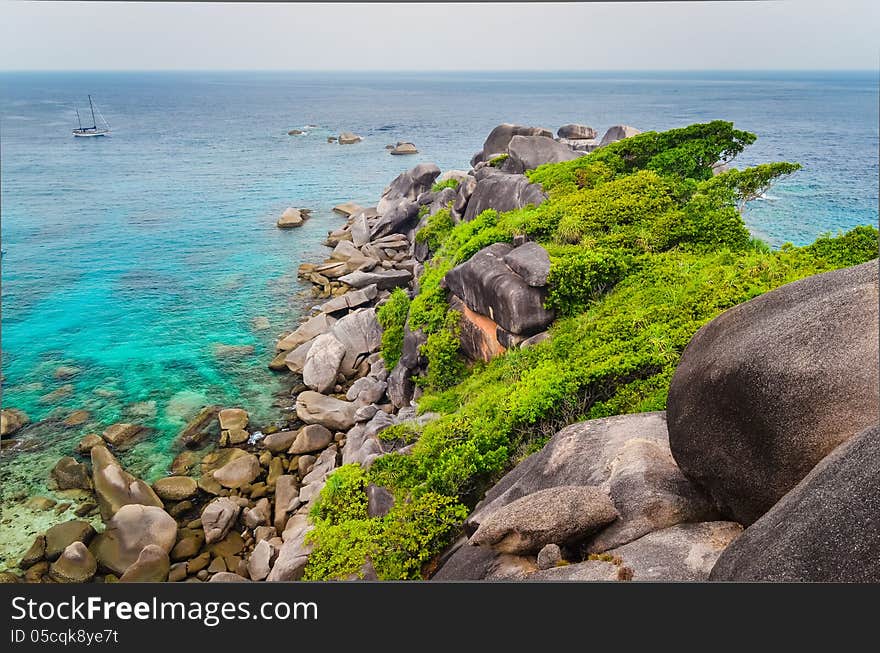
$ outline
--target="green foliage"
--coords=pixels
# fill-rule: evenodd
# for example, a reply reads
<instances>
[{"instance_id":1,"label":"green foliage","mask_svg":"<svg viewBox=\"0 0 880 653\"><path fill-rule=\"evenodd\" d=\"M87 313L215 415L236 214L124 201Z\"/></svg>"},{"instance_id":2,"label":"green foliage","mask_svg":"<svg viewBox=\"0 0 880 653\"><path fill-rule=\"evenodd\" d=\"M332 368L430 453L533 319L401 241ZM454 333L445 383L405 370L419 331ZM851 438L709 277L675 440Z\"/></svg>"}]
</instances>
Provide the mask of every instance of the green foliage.
<instances>
[{"instance_id":1,"label":"green foliage","mask_svg":"<svg viewBox=\"0 0 880 653\"><path fill-rule=\"evenodd\" d=\"M426 225L417 232L415 236L417 242L427 245L430 252L437 252L446 241L455 225L449 209L441 209L433 215L428 217Z\"/></svg>"},{"instance_id":2,"label":"green foliage","mask_svg":"<svg viewBox=\"0 0 880 653\"><path fill-rule=\"evenodd\" d=\"M341 577L356 572L368 555L382 578L417 578L424 564L454 536L457 524L497 478L563 426L579 420L665 408L668 385L683 350L698 329L725 310L788 282L878 257L878 231L872 227L859 227L843 235L821 237L809 247L772 249L748 233L738 209L780 176L796 171L797 164L777 163L714 174L713 164L734 158L755 136L733 128L731 123L717 121L662 133L646 133L615 143L572 161L542 166L528 174L550 194L543 204L500 214L489 209L471 221L452 226L441 216L422 237L434 253L419 281L419 292L409 305L409 326L423 329L429 339L422 349L430 361L419 409L441 415L421 428L391 427L382 436L414 443L408 455L390 454L374 461L366 480L392 489L399 502L381 519L364 519L357 476L353 475L321 497L312 538L316 546L306 573L309 578ZM547 305L558 312L548 340L530 348L510 350L490 362L466 368L458 350L458 315L450 310L441 282L447 271L493 242L510 242L516 234L526 234L546 247L551 260ZM351 518L341 519L335 496L353 502Z\"/></svg>"},{"instance_id":3,"label":"green foliage","mask_svg":"<svg viewBox=\"0 0 880 653\"><path fill-rule=\"evenodd\" d=\"M409 310L411 301L407 293L401 288L395 288L387 301L377 310L377 319L383 329L381 352L386 368L390 370L395 367L402 353L404 334L404 328Z\"/></svg>"},{"instance_id":4,"label":"green foliage","mask_svg":"<svg viewBox=\"0 0 880 653\"><path fill-rule=\"evenodd\" d=\"M624 251L613 249L586 249L575 246L556 247L549 248L551 267L549 282L550 289L546 303L547 307L555 310L559 316L574 315L584 311L590 303L600 297L625 275L633 265L634 258Z\"/></svg>"},{"instance_id":5,"label":"green foliage","mask_svg":"<svg viewBox=\"0 0 880 653\"><path fill-rule=\"evenodd\" d=\"M878 256L878 232L874 227L866 226L859 226L846 233L835 237L827 234L818 238L807 250L837 267L849 267L874 258Z\"/></svg>"},{"instance_id":6,"label":"green foliage","mask_svg":"<svg viewBox=\"0 0 880 653\"><path fill-rule=\"evenodd\" d=\"M311 519L315 522L326 522L330 524L338 524L346 521L367 518L366 475L359 465L344 465L333 472L328 478L310 512Z\"/></svg>"},{"instance_id":7,"label":"green foliage","mask_svg":"<svg viewBox=\"0 0 880 653\"><path fill-rule=\"evenodd\" d=\"M430 190L433 192L438 192L446 188L457 189L461 182L457 179L451 178L444 181L435 183Z\"/></svg>"},{"instance_id":8,"label":"green foliage","mask_svg":"<svg viewBox=\"0 0 880 653\"><path fill-rule=\"evenodd\" d=\"M428 359L427 375L421 385L434 390L442 390L459 382L465 370L465 365L460 353L460 314L456 311L447 311L443 328L428 334L426 343L422 347L422 351Z\"/></svg>"},{"instance_id":9,"label":"green foliage","mask_svg":"<svg viewBox=\"0 0 880 653\"><path fill-rule=\"evenodd\" d=\"M488 165L493 166L491 167L499 168L503 162L509 158L509 154L503 153L494 157L488 161Z\"/></svg>"},{"instance_id":10,"label":"green foliage","mask_svg":"<svg viewBox=\"0 0 880 653\"><path fill-rule=\"evenodd\" d=\"M383 580L420 578L423 566L435 552L450 543L467 514L466 508L450 497L429 492L406 500L397 501L388 514L380 518L357 517L344 521L315 520L315 529L306 536L314 547L304 574L304 580L338 579L358 575L361 567L367 559L371 561L378 577ZM328 480L337 475L338 470Z\"/></svg>"}]
</instances>

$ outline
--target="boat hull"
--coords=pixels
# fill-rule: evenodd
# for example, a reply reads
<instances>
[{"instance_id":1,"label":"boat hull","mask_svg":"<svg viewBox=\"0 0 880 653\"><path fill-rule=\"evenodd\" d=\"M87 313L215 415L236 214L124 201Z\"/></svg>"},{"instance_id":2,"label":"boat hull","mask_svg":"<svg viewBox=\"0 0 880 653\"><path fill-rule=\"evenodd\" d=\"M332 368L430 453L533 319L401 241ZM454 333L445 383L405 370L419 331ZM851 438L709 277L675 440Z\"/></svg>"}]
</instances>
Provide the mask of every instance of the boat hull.
<instances>
[{"instance_id":1,"label":"boat hull","mask_svg":"<svg viewBox=\"0 0 880 653\"><path fill-rule=\"evenodd\" d=\"M109 130L97 131L81 131L75 130L72 132L75 137L96 137L108 135L110 133Z\"/></svg>"}]
</instances>

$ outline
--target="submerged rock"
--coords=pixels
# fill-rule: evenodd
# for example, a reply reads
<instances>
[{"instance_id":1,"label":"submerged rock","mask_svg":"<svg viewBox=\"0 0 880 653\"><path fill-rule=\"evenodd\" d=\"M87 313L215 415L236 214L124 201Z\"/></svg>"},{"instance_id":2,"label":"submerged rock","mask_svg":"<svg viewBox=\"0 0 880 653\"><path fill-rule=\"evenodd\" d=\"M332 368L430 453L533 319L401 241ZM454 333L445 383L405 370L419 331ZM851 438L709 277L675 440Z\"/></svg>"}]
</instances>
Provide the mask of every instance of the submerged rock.
<instances>
[{"instance_id":1,"label":"submerged rock","mask_svg":"<svg viewBox=\"0 0 880 653\"><path fill-rule=\"evenodd\" d=\"M103 432L102 436L104 441L114 447L118 448L128 444L133 440L144 432L144 427L135 424L125 423L118 423L112 425Z\"/></svg>"},{"instance_id":2,"label":"submerged rock","mask_svg":"<svg viewBox=\"0 0 880 653\"><path fill-rule=\"evenodd\" d=\"M277 227L284 229L298 227L304 223L305 219L300 210L289 206L281 215L277 222Z\"/></svg>"},{"instance_id":3,"label":"submerged rock","mask_svg":"<svg viewBox=\"0 0 880 653\"><path fill-rule=\"evenodd\" d=\"M403 155L418 154L418 150L414 144L410 142L398 142L394 147L389 150L390 155Z\"/></svg>"},{"instance_id":4,"label":"submerged rock","mask_svg":"<svg viewBox=\"0 0 880 653\"><path fill-rule=\"evenodd\" d=\"M92 486L89 470L86 465L78 462L73 457L65 456L60 459L53 468L50 473L50 477L58 490L77 489L91 490Z\"/></svg>"},{"instance_id":5,"label":"submerged rock","mask_svg":"<svg viewBox=\"0 0 880 653\"><path fill-rule=\"evenodd\" d=\"M678 465L687 476L706 488L720 508L743 524L753 523L799 482L821 460L839 444L880 419L880 346L878 342L878 264L874 261L796 281L726 311L699 330L686 347L669 388L668 403L670 444Z\"/></svg>"}]
</instances>

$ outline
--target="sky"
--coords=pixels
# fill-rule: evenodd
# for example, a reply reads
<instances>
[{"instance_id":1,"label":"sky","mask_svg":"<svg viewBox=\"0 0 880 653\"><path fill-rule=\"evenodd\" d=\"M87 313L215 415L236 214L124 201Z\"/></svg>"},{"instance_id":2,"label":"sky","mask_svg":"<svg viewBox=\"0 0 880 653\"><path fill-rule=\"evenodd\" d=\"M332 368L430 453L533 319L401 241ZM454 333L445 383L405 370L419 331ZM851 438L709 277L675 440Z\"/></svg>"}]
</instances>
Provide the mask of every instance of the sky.
<instances>
[{"instance_id":1,"label":"sky","mask_svg":"<svg viewBox=\"0 0 880 653\"><path fill-rule=\"evenodd\" d=\"M716 2L457 4L329 4L30 2L0 0L0 70L513 70L570 70L879 69L880 0L790 0L758 2Z\"/></svg>"}]
</instances>

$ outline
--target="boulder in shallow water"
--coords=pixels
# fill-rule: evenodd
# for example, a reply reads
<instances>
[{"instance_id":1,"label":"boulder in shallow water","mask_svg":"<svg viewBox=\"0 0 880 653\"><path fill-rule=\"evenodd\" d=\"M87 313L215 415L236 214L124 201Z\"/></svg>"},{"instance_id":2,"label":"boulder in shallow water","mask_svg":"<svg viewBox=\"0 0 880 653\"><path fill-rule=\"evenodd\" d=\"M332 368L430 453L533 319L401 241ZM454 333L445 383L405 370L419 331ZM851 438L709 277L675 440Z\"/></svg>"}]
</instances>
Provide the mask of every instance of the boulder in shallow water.
<instances>
[{"instance_id":1,"label":"boulder in shallow water","mask_svg":"<svg viewBox=\"0 0 880 653\"><path fill-rule=\"evenodd\" d=\"M880 428L876 425L851 438L828 455L794 488L757 521L746 529L722 554L712 570L710 580L746 582L761 581L788 582L880 582L880 493L877 488L880 477Z\"/></svg>"},{"instance_id":2,"label":"boulder in shallow water","mask_svg":"<svg viewBox=\"0 0 880 653\"><path fill-rule=\"evenodd\" d=\"M50 479L59 490L76 489L81 489L90 490L92 487L89 470L85 464L77 462L73 457L65 456L60 459L52 469L50 473Z\"/></svg>"},{"instance_id":3,"label":"boulder in shallow water","mask_svg":"<svg viewBox=\"0 0 880 653\"><path fill-rule=\"evenodd\" d=\"M95 574L97 570L97 563L94 556L82 542L74 542L67 546L59 558L49 567L49 577L54 581L60 583L84 583L89 581Z\"/></svg>"},{"instance_id":4,"label":"boulder in shallow water","mask_svg":"<svg viewBox=\"0 0 880 653\"><path fill-rule=\"evenodd\" d=\"M303 215L300 210L289 206L282 214L276 223L278 227L283 229L299 227L303 224L305 220Z\"/></svg>"},{"instance_id":5,"label":"boulder in shallow water","mask_svg":"<svg viewBox=\"0 0 880 653\"><path fill-rule=\"evenodd\" d=\"M340 133L338 140L339 144L345 145L350 144L354 144L359 142L363 140L362 137L351 132L345 131Z\"/></svg>"},{"instance_id":6,"label":"boulder in shallow water","mask_svg":"<svg viewBox=\"0 0 880 653\"><path fill-rule=\"evenodd\" d=\"M168 578L170 563L168 552L159 546L151 544L144 547L136 560L120 577L119 582L148 583L165 582Z\"/></svg>"},{"instance_id":7,"label":"boulder in shallow water","mask_svg":"<svg viewBox=\"0 0 880 653\"><path fill-rule=\"evenodd\" d=\"M163 503L148 484L125 471L116 459L105 446L98 445L92 448L90 452L92 465L92 479L102 518L107 522L123 505L136 504L163 508Z\"/></svg>"},{"instance_id":8,"label":"boulder in shallow water","mask_svg":"<svg viewBox=\"0 0 880 653\"><path fill-rule=\"evenodd\" d=\"M122 507L107 523L107 529L93 539L90 549L94 554L100 566L118 575L125 573L128 568L136 562L142 550L149 545L155 545L166 553L171 551L177 539L177 522L162 509L156 507L130 504Z\"/></svg>"},{"instance_id":9,"label":"boulder in shallow water","mask_svg":"<svg viewBox=\"0 0 880 653\"><path fill-rule=\"evenodd\" d=\"M836 446L880 420L880 347L878 343L878 265L876 260L855 267L829 272L793 282L724 312L697 332L685 349L670 386L668 398L669 433L672 453L684 474L707 489L721 510L748 526L769 510Z\"/></svg>"},{"instance_id":10,"label":"boulder in shallow water","mask_svg":"<svg viewBox=\"0 0 880 653\"><path fill-rule=\"evenodd\" d=\"M79 442L76 447L76 452L82 454L86 454L90 453L91 449L96 446L100 446L105 444L104 440L98 434L91 433L84 436Z\"/></svg>"},{"instance_id":11,"label":"boulder in shallow water","mask_svg":"<svg viewBox=\"0 0 880 653\"><path fill-rule=\"evenodd\" d=\"M50 561L54 560L73 542L89 543L95 534L95 530L90 523L78 520L73 520L51 526L45 533L45 557Z\"/></svg>"},{"instance_id":12,"label":"boulder in shallow water","mask_svg":"<svg viewBox=\"0 0 880 653\"><path fill-rule=\"evenodd\" d=\"M144 432L144 427L135 424L125 423L118 423L112 425L103 432L102 436L105 442L116 448L118 448L128 444L133 440Z\"/></svg>"},{"instance_id":13,"label":"boulder in shallow water","mask_svg":"<svg viewBox=\"0 0 880 653\"><path fill-rule=\"evenodd\" d=\"M187 476L172 476L158 479L153 484L153 489L160 498L166 501L181 501L193 497L197 492L198 488L196 480Z\"/></svg>"},{"instance_id":14,"label":"boulder in shallow water","mask_svg":"<svg viewBox=\"0 0 880 653\"><path fill-rule=\"evenodd\" d=\"M394 147L389 150L390 155L405 155L418 154L418 150L414 144L410 142L398 142Z\"/></svg>"}]
</instances>

